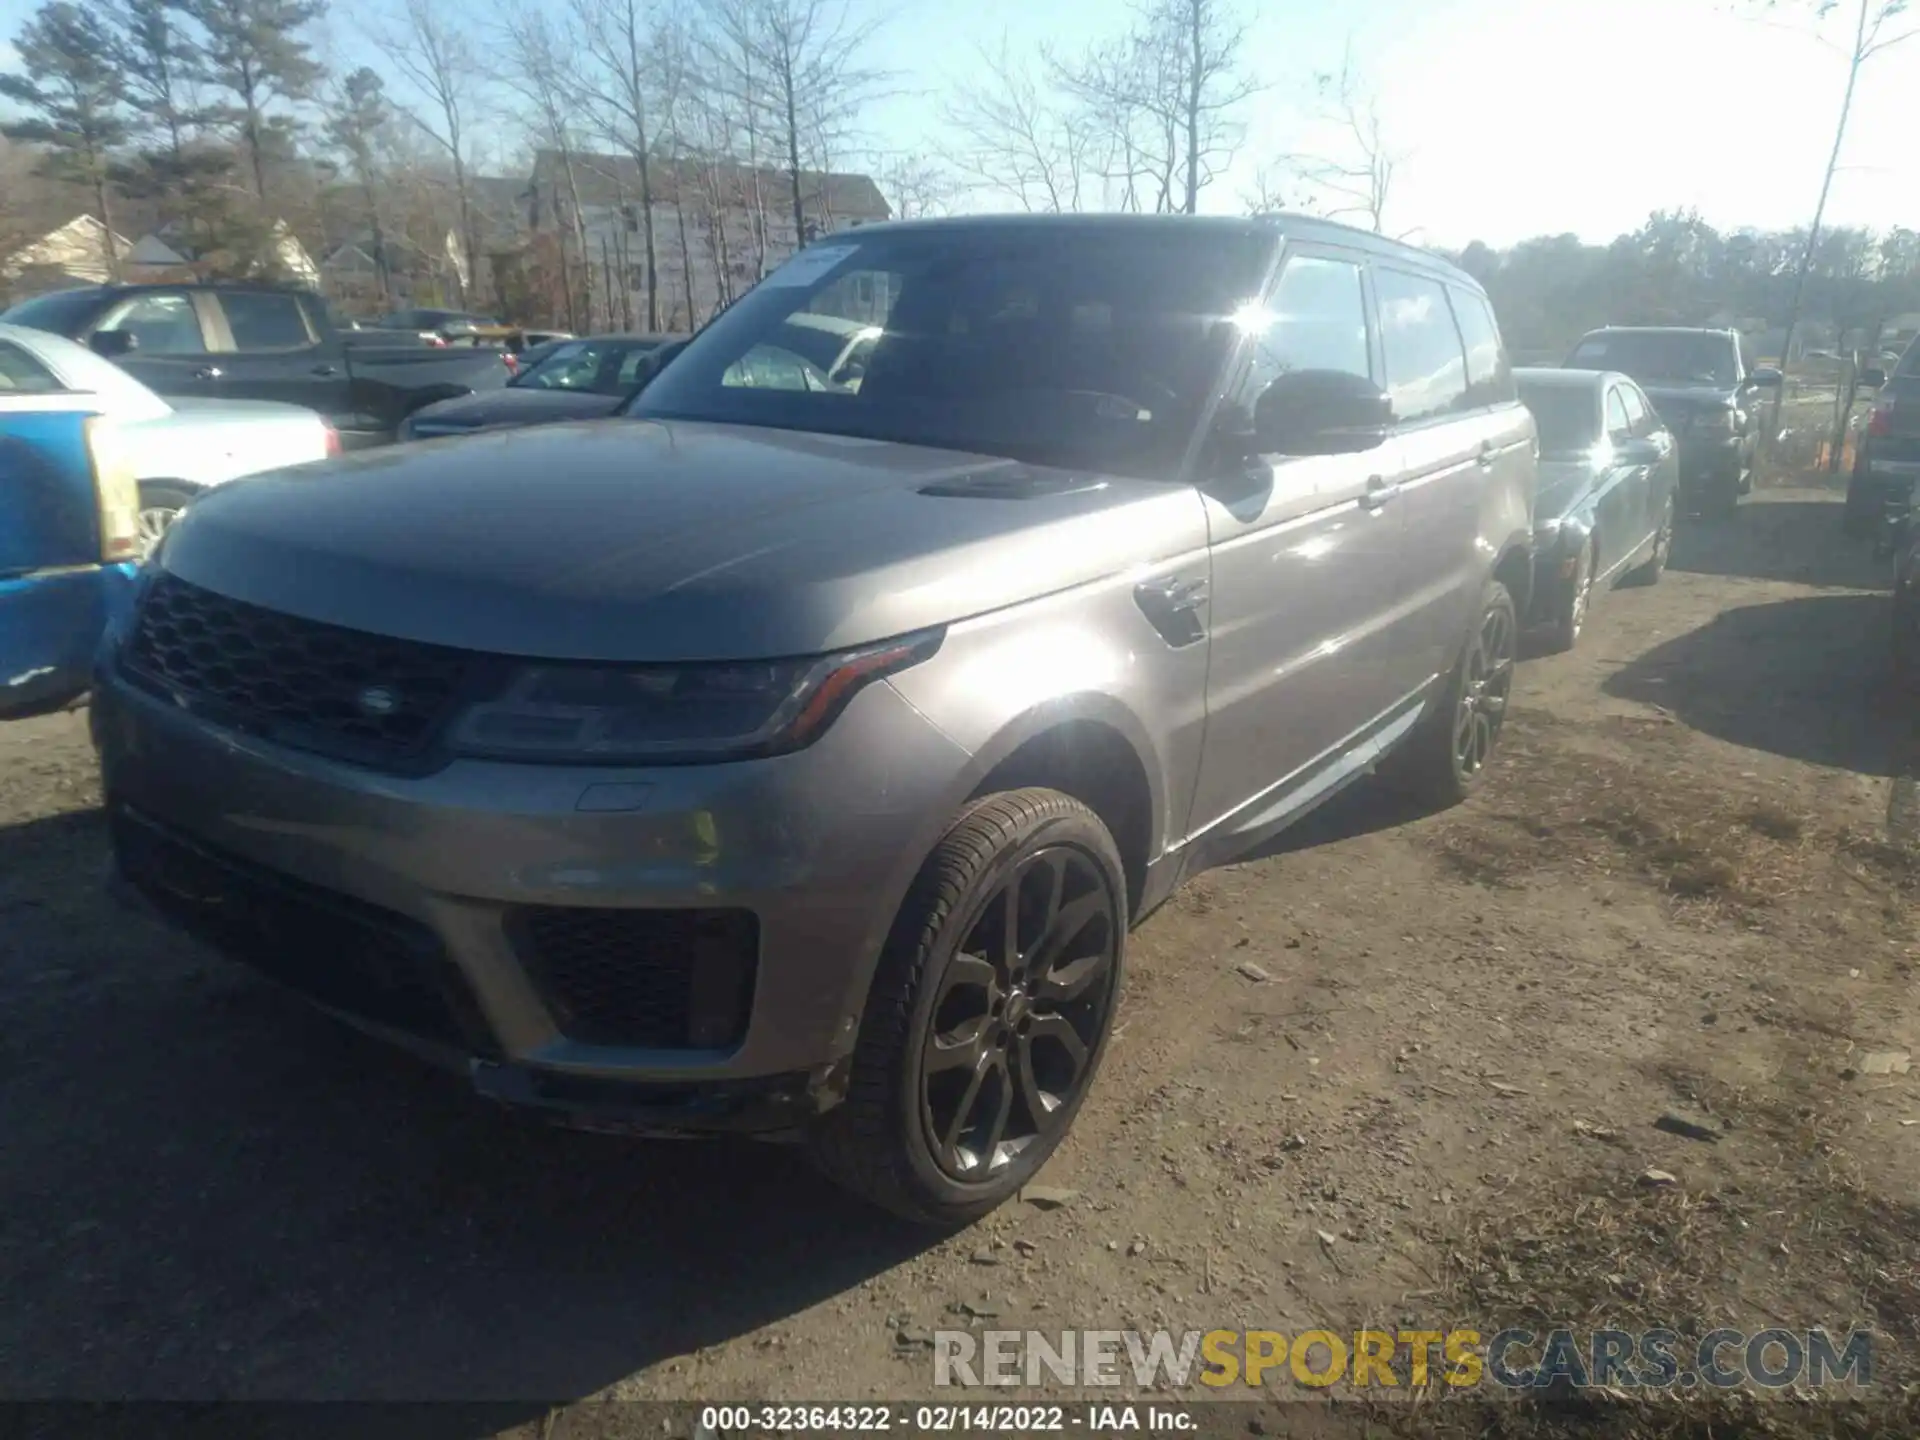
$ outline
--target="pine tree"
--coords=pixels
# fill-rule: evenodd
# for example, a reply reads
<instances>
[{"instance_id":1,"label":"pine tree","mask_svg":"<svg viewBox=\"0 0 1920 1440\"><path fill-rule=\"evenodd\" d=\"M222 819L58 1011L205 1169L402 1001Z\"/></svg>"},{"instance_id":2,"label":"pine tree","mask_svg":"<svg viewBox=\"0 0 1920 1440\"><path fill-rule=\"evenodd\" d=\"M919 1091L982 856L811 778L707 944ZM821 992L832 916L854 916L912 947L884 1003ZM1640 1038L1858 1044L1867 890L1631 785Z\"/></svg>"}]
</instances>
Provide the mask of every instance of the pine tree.
<instances>
[{"instance_id":1,"label":"pine tree","mask_svg":"<svg viewBox=\"0 0 1920 1440\"><path fill-rule=\"evenodd\" d=\"M115 152L126 143L128 133L111 56L111 37L96 16L62 0L50 0L22 28L14 42L23 73L0 75L0 94L30 111L29 117L0 127L6 137L46 147L35 168L38 175L90 188L106 235L106 261L111 277L120 277L120 259L114 238L109 180Z\"/></svg>"},{"instance_id":2,"label":"pine tree","mask_svg":"<svg viewBox=\"0 0 1920 1440\"><path fill-rule=\"evenodd\" d=\"M264 202L268 192L265 157L269 150L287 150L294 124L285 116L270 111L276 101L297 102L311 99L324 73L302 31L326 13L326 0L182 0L182 7L206 32L205 50L208 79L238 102L229 112L250 162L256 195Z\"/></svg>"},{"instance_id":3,"label":"pine tree","mask_svg":"<svg viewBox=\"0 0 1920 1440\"><path fill-rule=\"evenodd\" d=\"M183 221L195 246L205 244L219 227L219 215L226 210L233 163L228 155L190 142L217 114L196 103L198 86L206 81L206 57L188 22L180 0L118 0L109 12L113 23L112 55L140 117L138 129L146 142L135 159L118 174L119 183L132 195L158 201L163 218Z\"/></svg>"},{"instance_id":4,"label":"pine tree","mask_svg":"<svg viewBox=\"0 0 1920 1440\"><path fill-rule=\"evenodd\" d=\"M378 203L379 171L376 146L379 137L393 119L379 74L363 66L346 77L328 112L323 132L329 145L345 157L348 167L361 188L372 247L372 256L383 299L392 302L391 277Z\"/></svg>"}]
</instances>

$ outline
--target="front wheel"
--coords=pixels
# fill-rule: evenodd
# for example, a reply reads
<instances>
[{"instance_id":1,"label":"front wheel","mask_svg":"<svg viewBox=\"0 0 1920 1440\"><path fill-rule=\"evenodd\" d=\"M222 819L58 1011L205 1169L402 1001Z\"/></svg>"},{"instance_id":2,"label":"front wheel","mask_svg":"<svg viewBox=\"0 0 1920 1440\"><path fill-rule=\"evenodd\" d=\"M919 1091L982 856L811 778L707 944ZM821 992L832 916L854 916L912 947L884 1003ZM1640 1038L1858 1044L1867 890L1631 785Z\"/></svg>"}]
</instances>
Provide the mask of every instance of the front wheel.
<instances>
[{"instance_id":1,"label":"front wheel","mask_svg":"<svg viewBox=\"0 0 1920 1440\"><path fill-rule=\"evenodd\" d=\"M1034 788L986 796L964 809L920 871L893 925L866 1002L846 1099L821 1119L810 1139L812 1154L829 1177L865 1199L911 1220L950 1228L979 1218L1015 1194L1063 1140L1093 1081L1111 1031L1120 986L1129 911L1124 867L1109 831L1088 807L1058 791Z\"/></svg>"},{"instance_id":2,"label":"front wheel","mask_svg":"<svg viewBox=\"0 0 1920 1440\"><path fill-rule=\"evenodd\" d=\"M1504 584L1495 579L1488 584L1471 633L1437 703L1422 720L1386 770L1402 789L1434 808L1447 808L1467 798L1480 784L1504 723L1511 696L1516 654L1517 618L1511 595Z\"/></svg>"},{"instance_id":3,"label":"front wheel","mask_svg":"<svg viewBox=\"0 0 1920 1440\"><path fill-rule=\"evenodd\" d=\"M193 492L181 486L164 482L143 483L139 484L138 538L140 559L147 559L171 525L193 500Z\"/></svg>"}]
</instances>

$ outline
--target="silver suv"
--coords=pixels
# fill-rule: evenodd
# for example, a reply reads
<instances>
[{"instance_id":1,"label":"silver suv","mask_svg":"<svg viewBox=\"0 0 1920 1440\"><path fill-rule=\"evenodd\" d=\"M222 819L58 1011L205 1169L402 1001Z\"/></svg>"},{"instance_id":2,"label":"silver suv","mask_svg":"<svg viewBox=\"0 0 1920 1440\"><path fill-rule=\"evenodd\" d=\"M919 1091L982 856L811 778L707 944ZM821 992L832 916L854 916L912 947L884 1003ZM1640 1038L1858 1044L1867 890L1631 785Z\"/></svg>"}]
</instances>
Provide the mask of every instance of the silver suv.
<instances>
[{"instance_id":1,"label":"silver suv","mask_svg":"<svg viewBox=\"0 0 1920 1440\"><path fill-rule=\"evenodd\" d=\"M1082 1104L1113 1029L1128 930L1189 875L1258 841L1378 765L1440 803L1472 790L1499 734L1513 673L1516 601L1524 603L1536 444L1484 294L1458 270L1412 249L1317 220L975 218L862 228L802 251L706 328L618 418L425 443L226 487L187 511L147 569L133 616L103 651L94 716L121 881L179 924L363 1026L458 1066L483 1095L629 1133L729 1130L804 1139L831 1175L882 1206L935 1224L965 1221L1003 1201L1047 1159ZM857 373L832 375L782 340L808 314L878 330Z\"/></svg>"}]
</instances>

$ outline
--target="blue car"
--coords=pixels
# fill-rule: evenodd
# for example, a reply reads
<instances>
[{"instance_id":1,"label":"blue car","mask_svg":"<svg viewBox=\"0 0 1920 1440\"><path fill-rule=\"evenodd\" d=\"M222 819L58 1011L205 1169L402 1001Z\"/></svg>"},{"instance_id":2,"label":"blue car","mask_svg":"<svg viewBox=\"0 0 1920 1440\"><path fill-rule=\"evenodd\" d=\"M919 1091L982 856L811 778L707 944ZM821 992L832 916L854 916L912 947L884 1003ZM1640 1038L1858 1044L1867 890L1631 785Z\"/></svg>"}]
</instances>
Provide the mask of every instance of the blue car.
<instances>
[{"instance_id":1,"label":"blue car","mask_svg":"<svg viewBox=\"0 0 1920 1440\"><path fill-rule=\"evenodd\" d=\"M138 488L114 423L87 406L87 397L50 395L10 396L0 387L0 720L57 710L87 692L94 649L130 599L140 549Z\"/></svg>"}]
</instances>

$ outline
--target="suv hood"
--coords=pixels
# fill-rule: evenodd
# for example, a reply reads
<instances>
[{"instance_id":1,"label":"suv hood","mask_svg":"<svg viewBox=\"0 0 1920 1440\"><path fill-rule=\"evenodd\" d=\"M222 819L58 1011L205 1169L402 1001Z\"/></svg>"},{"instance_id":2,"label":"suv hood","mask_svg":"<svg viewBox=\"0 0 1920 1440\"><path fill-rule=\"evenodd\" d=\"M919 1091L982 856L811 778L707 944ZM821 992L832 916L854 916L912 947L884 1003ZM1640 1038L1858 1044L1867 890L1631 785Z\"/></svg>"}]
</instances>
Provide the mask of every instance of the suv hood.
<instances>
[{"instance_id":1,"label":"suv hood","mask_svg":"<svg viewBox=\"0 0 1920 1440\"><path fill-rule=\"evenodd\" d=\"M409 421L414 432L424 438L440 434L459 433L484 428L547 423L609 416L622 404L625 397L555 389L516 388L509 386L431 403L414 412Z\"/></svg>"},{"instance_id":2,"label":"suv hood","mask_svg":"<svg viewBox=\"0 0 1920 1440\"><path fill-rule=\"evenodd\" d=\"M380 634L506 655L627 662L765 658L827 652L966 618L1205 545L1205 512L1195 489L1032 466L1010 460L869 440L731 426L619 419L490 432L453 445L398 446L295 472L268 474L207 495L175 522L162 552L164 568L189 582L275 610Z\"/></svg>"}]
</instances>

